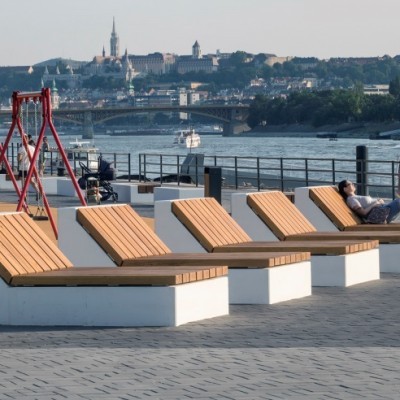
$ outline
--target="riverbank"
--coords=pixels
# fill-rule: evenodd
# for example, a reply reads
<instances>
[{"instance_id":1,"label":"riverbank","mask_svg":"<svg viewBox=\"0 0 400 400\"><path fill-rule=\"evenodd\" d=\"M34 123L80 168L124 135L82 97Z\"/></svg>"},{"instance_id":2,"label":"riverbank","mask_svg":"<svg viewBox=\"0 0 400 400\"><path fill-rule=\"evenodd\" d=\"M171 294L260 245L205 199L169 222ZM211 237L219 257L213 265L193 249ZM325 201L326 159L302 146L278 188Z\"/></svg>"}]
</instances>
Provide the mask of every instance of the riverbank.
<instances>
[{"instance_id":1,"label":"riverbank","mask_svg":"<svg viewBox=\"0 0 400 400\"><path fill-rule=\"evenodd\" d=\"M304 124L270 125L263 127L257 127L250 131L243 133L242 136L259 137L318 137L324 135L335 135L339 138L360 138L395 139L400 138L400 122L393 122L391 123L383 123L379 124L367 123L349 123L337 125L326 125L316 128L310 125Z\"/></svg>"}]
</instances>

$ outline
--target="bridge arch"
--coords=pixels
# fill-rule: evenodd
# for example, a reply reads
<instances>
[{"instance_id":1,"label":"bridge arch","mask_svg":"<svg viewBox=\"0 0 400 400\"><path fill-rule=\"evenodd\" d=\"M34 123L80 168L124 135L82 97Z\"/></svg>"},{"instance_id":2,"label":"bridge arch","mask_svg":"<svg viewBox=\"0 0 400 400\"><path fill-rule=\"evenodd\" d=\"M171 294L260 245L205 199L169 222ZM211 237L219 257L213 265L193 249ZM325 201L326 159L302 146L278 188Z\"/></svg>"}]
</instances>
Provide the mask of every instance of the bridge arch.
<instances>
[{"instance_id":1,"label":"bridge arch","mask_svg":"<svg viewBox=\"0 0 400 400\"><path fill-rule=\"evenodd\" d=\"M56 119L67 121L84 126L84 130L86 135L93 131L93 125L99 124L103 122L139 113L176 112L180 112L199 115L206 116L222 123L224 128L223 135L230 135L235 133L235 126L241 125L242 126L246 124L249 106L247 105L202 105L196 106L161 106L145 107L105 108L69 109L59 109L53 111L53 117Z\"/></svg>"}]
</instances>

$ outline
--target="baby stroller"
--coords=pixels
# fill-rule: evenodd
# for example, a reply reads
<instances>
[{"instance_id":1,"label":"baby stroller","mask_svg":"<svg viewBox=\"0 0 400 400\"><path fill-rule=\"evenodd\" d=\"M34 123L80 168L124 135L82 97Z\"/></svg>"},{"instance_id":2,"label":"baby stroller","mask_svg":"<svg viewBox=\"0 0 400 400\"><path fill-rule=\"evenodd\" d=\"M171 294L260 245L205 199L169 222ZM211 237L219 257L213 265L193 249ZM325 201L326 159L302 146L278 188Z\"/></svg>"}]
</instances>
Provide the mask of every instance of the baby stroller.
<instances>
[{"instance_id":1,"label":"baby stroller","mask_svg":"<svg viewBox=\"0 0 400 400\"><path fill-rule=\"evenodd\" d=\"M86 196L88 201L91 200L98 204L102 201L105 201L111 198L113 202L118 202L118 193L115 192L109 181L116 180L116 174L115 170L112 166L113 163L105 160L99 155L98 162L98 172L93 172L88 166L81 162L79 162L82 172L82 176L78 179L78 183L81 189L86 191Z\"/></svg>"}]
</instances>

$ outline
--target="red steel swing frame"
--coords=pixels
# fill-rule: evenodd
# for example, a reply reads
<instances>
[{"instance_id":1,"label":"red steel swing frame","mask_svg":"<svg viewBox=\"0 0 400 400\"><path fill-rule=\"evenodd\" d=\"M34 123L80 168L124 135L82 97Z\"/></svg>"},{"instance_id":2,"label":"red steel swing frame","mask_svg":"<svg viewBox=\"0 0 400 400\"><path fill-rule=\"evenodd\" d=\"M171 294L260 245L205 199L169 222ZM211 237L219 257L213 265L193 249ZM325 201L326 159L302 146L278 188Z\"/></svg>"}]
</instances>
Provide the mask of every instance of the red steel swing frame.
<instances>
[{"instance_id":1,"label":"red steel swing frame","mask_svg":"<svg viewBox=\"0 0 400 400\"><path fill-rule=\"evenodd\" d=\"M16 211L21 211L23 207L25 212L29 212L28 206L25 200L28 189L34 176L48 216L56 238L58 238L58 231L45 193L36 166L36 165L47 125L49 127L67 171L73 185L80 201L83 206L87 205L78 184L74 173L68 161L67 157L52 120L51 97L49 88L44 88L39 92L13 92L12 99L12 122L10 128L3 146L0 145L0 164L3 162L10 177L16 192L19 197L19 200ZM21 191L16 180L10 164L6 156L8 147L14 134L15 128L17 128L22 140L22 144L25 148L30 160L30 165ZM31 101L35 103L41 102L42 106L42 123L34 152L32 156L28 150L28 145L26 135L24 131L21 119L21 111L23 102L28 103Z\"/></svg>"}]
</instances>

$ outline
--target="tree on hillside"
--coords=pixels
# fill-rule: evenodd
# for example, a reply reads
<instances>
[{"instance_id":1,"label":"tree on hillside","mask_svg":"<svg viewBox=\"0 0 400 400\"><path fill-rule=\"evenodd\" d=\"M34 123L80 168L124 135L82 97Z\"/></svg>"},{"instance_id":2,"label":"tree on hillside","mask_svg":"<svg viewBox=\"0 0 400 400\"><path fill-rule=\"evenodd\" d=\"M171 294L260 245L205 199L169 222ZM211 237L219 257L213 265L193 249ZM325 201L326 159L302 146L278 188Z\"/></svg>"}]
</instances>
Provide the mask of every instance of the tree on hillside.
<instances>
[{"instance_id":1,"label":"tree on hillside","mask_svg":"<svg viewBox=\"0 0 400 400\"><path fill-rule=\"evenodd\" d=\"M399 97L400 95L400 77L399 75L389 83L389 92L392 96L397 97Z\"/></svg>"}]
</instances>

